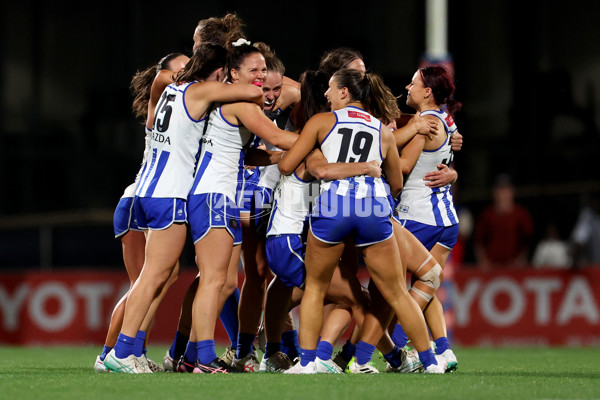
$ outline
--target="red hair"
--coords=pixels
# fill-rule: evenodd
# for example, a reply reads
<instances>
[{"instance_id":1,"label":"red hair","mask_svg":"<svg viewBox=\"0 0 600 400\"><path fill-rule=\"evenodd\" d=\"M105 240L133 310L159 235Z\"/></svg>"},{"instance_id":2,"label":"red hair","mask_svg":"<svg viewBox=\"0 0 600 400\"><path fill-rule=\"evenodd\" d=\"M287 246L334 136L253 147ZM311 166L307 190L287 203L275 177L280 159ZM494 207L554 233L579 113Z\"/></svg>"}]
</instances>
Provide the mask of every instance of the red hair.
<instances>
[{"instance_id":1,"label":"red hair","mask_svg":"<svg viewBox=\"0 0 600 400\"><path fill-rule=\"evenodd\" d=\"M461 103L453 99L452 96L455 90L455 86L452 78L448 70L443 65L428 65L419 69L424 86L431 88L436 104L441 105L446 104L449 114L453 115L461 109L462 105Z\"/></svg>"}]
</instances>

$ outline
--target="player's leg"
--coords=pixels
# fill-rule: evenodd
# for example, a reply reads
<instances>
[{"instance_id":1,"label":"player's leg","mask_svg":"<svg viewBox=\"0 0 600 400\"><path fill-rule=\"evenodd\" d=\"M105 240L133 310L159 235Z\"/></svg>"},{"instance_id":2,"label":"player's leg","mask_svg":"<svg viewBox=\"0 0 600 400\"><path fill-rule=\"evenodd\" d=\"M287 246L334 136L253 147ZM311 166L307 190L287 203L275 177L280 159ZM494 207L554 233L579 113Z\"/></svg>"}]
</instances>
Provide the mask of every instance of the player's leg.
<instances>
[{"instance_id":1,"label":"player's leg","mask_svg":"<svg viewBox=\"0 0 600 400\"><path fill-rule=\"evenodd\" d=\"M125 234L120 237L122 245L122 249L123 259L130 283L130 290L140 273L144 263L145 255L145 246L146 240L143 232L129 229ZM129 292L128 290L118 302L115 306L112 312L106 337L102 352L96 359L94 370L97 372L106 372L107 370L103 363L106 356L115 345L119 333L122 326L126 302Z\"/></svg>"},{"instance_id":2,"label":"player's leg","mask_svg":"<svg viewBox=\"0 0 600 400\"><path fill-rule=\"evenodd\" d=\"M437 362L430 348L429 341L429 336L423 315L420 309L408 292L406 285L397 243L393 236L386 240L364 248L363 253L364 259L372 279L377 286L381 294L397 315L398 319L419 353L420 358L426 371L438 372L438 368L432 367L430 371L429 365L437 366ZM386 321L381 327L387 327L390 321ZM358 354L359 346L357 346L357 358ZM371 342L371 346L376 345Z\"/></svg>"},{"instance_id":3,"label":"player's leg","mask_svg":"<svg viewBox=\"0 0 600 400\"><path fill-rule=\"evenodd\" d=\"M323 323L323 310L324 300L334 272L344 248L344 243L329 244L316 239L311 230L308 235L306 258L306 283L300 309L300 342L302 351L301 358L301 366L306 367L315 360L318 340Z\"/></svg>"}]
</instances>

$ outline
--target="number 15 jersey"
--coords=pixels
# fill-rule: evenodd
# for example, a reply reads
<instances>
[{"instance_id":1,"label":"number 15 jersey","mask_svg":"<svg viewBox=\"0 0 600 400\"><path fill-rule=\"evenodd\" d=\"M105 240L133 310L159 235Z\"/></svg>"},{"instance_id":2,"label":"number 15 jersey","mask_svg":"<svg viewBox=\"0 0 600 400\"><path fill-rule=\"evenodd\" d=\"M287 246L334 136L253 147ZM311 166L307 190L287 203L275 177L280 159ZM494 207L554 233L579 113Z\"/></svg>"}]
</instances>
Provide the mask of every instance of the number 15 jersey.
<instances>
[{"instance_id":1,"label":"number 15 jersey","mask_svg":"<svg viewBox=\"0 0 600 400\"><path fill-rule=\"evenodd\" d=\"M342 109L333 111L336 117L336 123L321 144L321 150L329 163L344 163L378 161L380 165L384 158L381 151L381 121L362 109L351 106ZM336 182L335 186L336 194L344 197L350 190L355 198L378 197L387 197L386 185L381 178L375 178L367 176L357 176L337 181L322 181L321 186L321 193L333 189L332 182Z\"/></svg>"},{"instance_id":2,"label":"number 15 jersey","mask_svg":"<svg viewBox=\"0 0 600 400\"><path fill-rule=\"evenodd\" d=\"M204 129L206 118L195 120L190 116L185 101L185 92L195 82L178 85L172 83L163 92L156 108L152 134L151 147L143 169L136 195L140 197L167 198L176 198L187 199L194 180L195 168L201 139Z\"/></svg>"}]
</instances>

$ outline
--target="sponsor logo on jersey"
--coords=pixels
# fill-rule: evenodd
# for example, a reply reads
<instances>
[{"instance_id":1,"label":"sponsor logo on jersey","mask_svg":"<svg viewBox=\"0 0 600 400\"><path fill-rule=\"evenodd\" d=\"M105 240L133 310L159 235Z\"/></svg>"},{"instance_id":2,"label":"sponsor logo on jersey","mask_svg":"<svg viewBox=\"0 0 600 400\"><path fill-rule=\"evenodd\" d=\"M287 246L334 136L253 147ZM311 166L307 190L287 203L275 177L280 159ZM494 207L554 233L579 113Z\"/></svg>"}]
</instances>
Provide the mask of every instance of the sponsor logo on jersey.
<instances>
[{"instance_id":1,"label":"sponsor logo on jersey","mask_svg":"<svg viewBox=\"0 0 600 400\"><path fill-rule=\"evenodd\" d=\"M153 140L160 143L171 144L169 136L166 136L157 132L153 132Z\"/></svg>"},{"instance_id":2,"label":"sponsor logo on jersey","mask_svg":"<svg viewBox=\"0 0 600 400\"><path fill-rule=\"evenodd\" d=\"M359 118L369 122L371 121L371 119L370 115L363 113L355 111L348 111L348 116L351 118Z\"/></svg>"},{"instance_id":3,"label":"sponsor logo on jersey","mask_svg":"<svg viewBox=\"0 0 600 400\"><path fill-rule=\"evenodd\" d=\"M409 209L409 206L401 204L399 204L397 208L398 212L405 213L407 213Z\"/></svg>"},{"instance_id":4,"label":"sponsor logo on jersey","mask_svg":"<svg viewBox=\"0 0 600 400\"><path fill-rule=\"evenodd\" d=\"M238 227L238 223L237 222L234 218L230 218L229 221L229 227L233 228L231 229L236 229Z\"/></svg>"},{"instance_id":5,"label":"sponsor logo on jersey","mask_svg":"<svg viewBox=\"0 0 600 400\"><path fill-rule=\"evenodd\" d=\"M201 141L203 144L207 144L211 146L213 146L213 144L212 139L202 138Z\"/></svg>"},{"instance_id":6,"label":"sponsor logo on jersey","mask_svg":"<svg viewBox=\"0 0 600 400\"><path fill-rule=\"evenodd\" d=\"M448 126L449 127L453 126L454 124L453 118L448 114L445 119L446 123Z\"/></svg>"}]
</instances>

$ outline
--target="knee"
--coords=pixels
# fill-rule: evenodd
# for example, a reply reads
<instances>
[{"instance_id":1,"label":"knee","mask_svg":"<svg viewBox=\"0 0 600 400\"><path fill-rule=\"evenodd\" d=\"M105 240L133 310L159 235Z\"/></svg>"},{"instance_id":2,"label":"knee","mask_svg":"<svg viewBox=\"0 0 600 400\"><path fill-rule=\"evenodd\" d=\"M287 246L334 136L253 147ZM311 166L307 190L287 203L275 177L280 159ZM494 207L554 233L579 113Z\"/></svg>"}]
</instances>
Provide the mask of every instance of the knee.
<instances>
[{"instance_id":1,"label":"knee","mask_svg":"<svg viewBox=\"0 0 600 400\"><path fill-rule=\"evenodd\" d=\"M420 277L418 279L426 286L433 289L435 292L440 287L442 280L443 276L441 267L437 262L432 269L427 272Z\"/></svg>"},{"instance_id":2,"label":"knee","mask_svg":"<svg viewBox=\"0 0 600 400\"><path fill-rule=\"evenodd\" d=\"M228 296L234 293L234 292L237 287L237 279L226 279L222 288L222 292Z\"/></svg>"}]
</instances>

